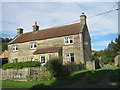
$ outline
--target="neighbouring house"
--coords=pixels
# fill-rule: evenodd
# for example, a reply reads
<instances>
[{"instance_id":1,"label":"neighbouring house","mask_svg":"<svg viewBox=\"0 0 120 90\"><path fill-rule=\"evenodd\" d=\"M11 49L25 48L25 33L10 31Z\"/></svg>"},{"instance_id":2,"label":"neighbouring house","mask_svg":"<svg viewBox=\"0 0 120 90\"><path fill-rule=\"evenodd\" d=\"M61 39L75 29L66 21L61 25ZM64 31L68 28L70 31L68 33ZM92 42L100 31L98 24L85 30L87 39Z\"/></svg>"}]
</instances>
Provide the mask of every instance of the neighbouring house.
<instances>
[{"instance_id":1,"label":"neighbouring house","mask_svg":"<svg viewBox=\"0 0 120 90\"><path fill-rule=\"evenodd\" d=\"M79 64L81 63L88 66L89 69L92 62L92 66L93 65L93 62L91 61L91 39L90 36L86 22L86 16L83 12L82 15L80 17L80 21L81 22L68 25L61 26L57 27L49 28L41 30L37 24L37 21L33 26L33 31L28 33L23 33L23 29L22 28L18 28L17 31L17 35L13 40L9 42L8 46L9 58L8 56L9 62L10 63L20 62L29 61L39 61L44 64L51 58L58 57L62 57L63 61L63 65L67 64L71 62L75 64ZM93 68L94 66L91 67Z\"/></svg>"},{"instance_id":2,"label":"neighbouring house","mask_svg":"<svg viewBox=\"0 0 120 90\"><path fill-rule=\"evenodd\" d=\"M5 59L9 58L8 57L8 50L5 50L0 56L0 58Z\"/></svg>"},{"instance_id":3,"label":"neighbouring house","mask_svg":"<svg viewBox=\"0 0 120 90\"><path fill-rule=\"evenodd\" d=\"M6 49L0 56L0 62L2 65L0 65L1 66L4 64L8 62L8 51Z\"/></svg>"},{"instance_id":4,"label":"neighbouring house","mask_svg":"<svg viewBox=\"0 0 120 90\"><path fill-rule=\"evenodd\" d=\"M120 67L120 52L118 52L118 55L114 58L115 66L119 67L118 66Z\"/></svg>"}]
</instances>

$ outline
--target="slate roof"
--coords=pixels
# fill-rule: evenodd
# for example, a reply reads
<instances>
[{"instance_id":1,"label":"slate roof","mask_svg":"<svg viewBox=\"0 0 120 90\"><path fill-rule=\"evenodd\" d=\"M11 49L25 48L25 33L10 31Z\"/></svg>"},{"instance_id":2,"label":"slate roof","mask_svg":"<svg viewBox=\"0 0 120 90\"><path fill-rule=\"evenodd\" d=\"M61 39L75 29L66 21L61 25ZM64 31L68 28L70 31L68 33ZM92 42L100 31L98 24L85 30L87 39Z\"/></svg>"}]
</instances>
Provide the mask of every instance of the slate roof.
<instances>
[{"instance_id":1,"label":"slate roof","mask_svg":"<svg viewBox=\"0 0 120 90\"><path fill-rule=\"evenodd\" d=\"M68 35L76 34L81 32L82 31L81 28L82 27L80 23L77 23L73 24L62 26L51 28L40 30L39 30L35 32L24 33L18 36L12 41L9 43L11 44L25 42L37 40L39 40L51 38L63 36Z\"/></svg>"}]
</instances>

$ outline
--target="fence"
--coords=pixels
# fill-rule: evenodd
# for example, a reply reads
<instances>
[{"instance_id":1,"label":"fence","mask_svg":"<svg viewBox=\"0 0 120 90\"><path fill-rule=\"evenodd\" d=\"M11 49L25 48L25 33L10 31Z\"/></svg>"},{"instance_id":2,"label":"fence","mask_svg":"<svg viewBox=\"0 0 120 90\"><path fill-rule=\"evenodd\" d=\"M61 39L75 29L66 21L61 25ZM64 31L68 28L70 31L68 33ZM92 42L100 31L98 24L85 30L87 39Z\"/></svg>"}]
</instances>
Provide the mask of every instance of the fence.
<instances>
[{"instance_id":1,"label":"fence","mask_svg":"<svg viewBox=\"0 0 120 90\"><path fill-rule=\"evenodd\" d=\"M49 71L47 71L47 69L43 66L39 67L33 67L29 68L17 69L19 70L15 69L11 69L3 70L1 68L2 76L1 78L0 76L1 79L6 80L6 79L13 80L38 80L36 81L48 80L52 78L52 77ZM81 66L82 65L64 65L63 70L63 72L71 72L76 71L82 69Z\"/></svg>"},{"instance_id":2,"label":"fence","mask_svg":"<svg viewBox=\"0 0 120 90\"><path fill-rule=\"evenodd\" d=\"M45 67L32 67L30 68L26 68L20 69L16 70L18 69L13 69L1 70L2 74L2 78L0 79L7 80L5 79L14 80L47 80L52 76L50 74Z\"/></svg>"}]
</instances>

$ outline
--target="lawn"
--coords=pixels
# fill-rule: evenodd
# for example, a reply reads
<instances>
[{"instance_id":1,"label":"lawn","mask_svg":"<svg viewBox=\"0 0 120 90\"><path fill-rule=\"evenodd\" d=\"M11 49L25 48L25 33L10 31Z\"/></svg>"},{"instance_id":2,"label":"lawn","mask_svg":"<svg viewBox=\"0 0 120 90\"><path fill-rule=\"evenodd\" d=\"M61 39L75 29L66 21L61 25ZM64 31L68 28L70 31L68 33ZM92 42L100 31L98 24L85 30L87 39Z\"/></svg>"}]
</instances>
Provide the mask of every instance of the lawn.
<instances>
[{"instance_id":1,"label":"lawn","mask_svg":"<svg viewBox=\"0 0 120 90\"><path fill-rule=\"evenodd\" d=\"M70 86L74 84L85 82L88 86L86 87L93 87L93 85L97 87L104 81L102 80L108 80L110 84L111 83L115 83L114 84L113 88L114 86L116 87L120 85L120 79L118 78L120 71L120 69L116 67L109 67L105 68L102 68L94 70L82 70L73 72L65 77L63 77L59 79L44 81L14 81L6 80L2 82L2 86L5 87L20 88L31 88L46 87L63 87ZM105 84L107 84L106 81ZM102 87L101 85L100 87Z\"/></svg>"}]
</instances>

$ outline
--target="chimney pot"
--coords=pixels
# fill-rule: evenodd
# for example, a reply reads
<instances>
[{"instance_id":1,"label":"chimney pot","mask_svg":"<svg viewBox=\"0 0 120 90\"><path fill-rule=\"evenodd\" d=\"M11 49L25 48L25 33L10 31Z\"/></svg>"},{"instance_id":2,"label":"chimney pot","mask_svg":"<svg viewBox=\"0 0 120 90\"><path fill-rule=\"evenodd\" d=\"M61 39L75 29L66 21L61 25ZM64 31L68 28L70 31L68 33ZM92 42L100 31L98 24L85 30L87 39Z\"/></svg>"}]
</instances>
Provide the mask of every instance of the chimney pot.
<instances>
[{"instance_id":1,"label":"chimney pot","mask_svg":"<svg viewBox=\"0 0 120 90\"><path fill-rule=\"evenodd\" d=\"M86 23L86 18L87 18L85 14L84 13L83 11L81 16L80 14L80 20L82 25L85 25Z\"/></svg>"},{"instance_id":2,"label":"chimney pot","mask_svg":"<svg viewBox=\"0 0 120 90\"><path fill-rule=\"evenodd\" d=\"M35 22L35 24L33 26L33 32L40 30L39 29L39 25L38 27L37 22Z\"/></svg>"},{"instance_id":3,"label":"chimney pot","mask_svg":"<svg viewBox=\"0 0 120 90\"><path fill-rule=\"evenodd\" d=\"M23 33L23 29L22 28L18 28L17 31L17 35L19 35Z\"/></svg>"}]
</instances>

